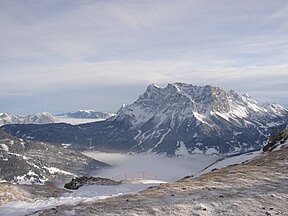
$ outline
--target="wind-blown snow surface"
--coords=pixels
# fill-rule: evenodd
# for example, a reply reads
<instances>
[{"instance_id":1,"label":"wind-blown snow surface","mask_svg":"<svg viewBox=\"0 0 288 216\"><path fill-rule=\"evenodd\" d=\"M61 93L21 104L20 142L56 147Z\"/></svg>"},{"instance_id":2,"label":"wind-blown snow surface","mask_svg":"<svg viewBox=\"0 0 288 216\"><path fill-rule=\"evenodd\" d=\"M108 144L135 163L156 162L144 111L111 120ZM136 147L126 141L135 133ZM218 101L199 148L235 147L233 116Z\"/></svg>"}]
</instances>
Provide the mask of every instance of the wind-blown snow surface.
<instances>
[{"instance_id":1,"label":"wind-blown snow surface","mask_svg":"<svg viewBox=\"0 0 288 216\"><path fill-rule=\"evenodd\" d=\"M144 175L145 178L159 179L165 181L170 182L175 181L188 175L192 175L197 173L212 163L221 158L215 155L209 155L193 154L186 156L172 157L168 157L151 154L130 154L108 153L104 153L93 151L87 151L85 152L81 152L85 155L99 160L109 164L113 167L112 168L104 169L97 172L97 175L102 177L113 178L116 180L120 180L125 178L125 172L127 178L140 178Z\"/></svg>"}]
</instances>

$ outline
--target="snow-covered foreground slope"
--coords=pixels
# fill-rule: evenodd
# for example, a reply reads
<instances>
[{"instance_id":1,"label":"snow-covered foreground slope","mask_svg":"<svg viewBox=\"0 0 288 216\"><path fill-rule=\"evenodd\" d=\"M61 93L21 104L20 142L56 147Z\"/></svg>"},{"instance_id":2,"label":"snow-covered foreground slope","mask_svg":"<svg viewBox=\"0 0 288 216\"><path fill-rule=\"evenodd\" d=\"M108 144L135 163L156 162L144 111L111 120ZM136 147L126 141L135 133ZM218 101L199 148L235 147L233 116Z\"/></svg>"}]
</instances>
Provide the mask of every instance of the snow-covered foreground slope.
<instances>
[{"instance_id":1,"label":"snow-covered foreground slope","mask_svg":"<svg viewBox=\"0 0 288 216\"><path fill-rule=\"evenodd\" d=\"M52 197L48 199L37 199L31 200L33 199L26 198L27 201L20 201L12 202L0 206L0 215L11 216L22 216L27 214L31 214L33 212L45 209L54 207L60 205L76 205L80 203L98 200L103 199L110 197L126 194L136 193L145 189L149 187L159 185L159 182L155 181L156 182L150 181L149 184L140 184L142 183L134 184L123 184L116 186L100 186L98 185L84 186L77 190L70 193L65 193L61 196L56 198ZM70 213L73 215L73 210L64 213Z\"/></svg>"},{"instance_id":2,"label":"snow-covered foreground slope","mask_svg":"<svg viewBox=\"0 0 288 216\"><path fill-rule=\"evenodd\" d=\"M38 212L38 215L74 215L124 215L158 215L207 215L211 216L226 215L287 215L288 191L288 148L285 147L280 150L262 154L253 160L239 165L231 166L205 174L195 179L191 178L186 178L170 184L163 184L158 187L150 188L138 194L121 196L87 203L82 203L76 206L64 205L44 211Z\"/></svg>"}]
</instances>

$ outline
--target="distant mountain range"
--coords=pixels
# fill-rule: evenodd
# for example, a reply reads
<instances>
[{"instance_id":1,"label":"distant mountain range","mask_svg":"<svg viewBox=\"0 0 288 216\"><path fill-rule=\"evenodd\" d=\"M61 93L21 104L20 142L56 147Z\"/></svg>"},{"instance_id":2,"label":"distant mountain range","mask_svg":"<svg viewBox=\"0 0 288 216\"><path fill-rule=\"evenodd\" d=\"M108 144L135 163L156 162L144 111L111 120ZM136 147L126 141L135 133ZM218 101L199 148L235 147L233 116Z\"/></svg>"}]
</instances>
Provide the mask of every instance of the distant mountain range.
<instances>
[{"instance_id":1,"label":"distant mountain range","mask_svg":"<svg viewBox=\"0 0 288 216\"><path fill-rule=\"evenodd\" d=\"M60 114L56 114L55 116L61 117L78 118L96 119L107 119L116 115L115 113L101 112L96 111L92 110L80 110L76 112L71 112Z\"/></svg>"},{"instance_id":2,"label":"distant mountain range","mask_svg":"<svg viewBox=\"0 0 288 216\"><path fill-rule=\"evenodd\" d=\"M84 149L92 146L97 150L133 152L148 152L171 155L180 155L194 153L215 154L232 154L262 148L269 135L276 128L280 129L287 127L288 117L288 111L278 104L260 104L246 94L240 95L233 91L225 91L221 88L210 86L198 86L182 83L174 83L162 88L155 85L149 85L146 91L132 104L121 107L117 115L104 121L74 126L65 124L35 125L7 125L2 128L8 132L22 138L31 138L35 140L48 141L54 143L71 143L74 148Z\"/></svg>"},{"instance_id":3,"label":"distant mountain range","mask_svg":"<svg viewBox=\"0 0 288 216\"><path fill-rule=\"evenodd\" d=\"M99 112L91 110L80 110L76 112L70 112L61 114L57 114L53 116L51 113L47 112L43 112L32 114L25 116L20 116L12 114L6 113L0 113L0 126L8 124L45 124L56 123L61 122L70 123L72 122L68 120L68 118L75 119L83 119L83 121L74 121L74 124L78 124L84 121L85 123L84 119L106 120L107 119L116 115L115 113L101 112Z\"/></svg>"},{"instance_id":4,"label":"distant mountain range","mask_svg":"<svg viewBox=\"0 0 288 216\"><path fill-rule=\"evenodd\" d=\"M0 125L11 124L43 124L54 123L56 122L54 117L53 116L53 115L48 112L40 112L42 113L38 113L25 116L24 117L6 113L0 113Z\"/></svg>"},{"instance_id":5,"label":"distant mountain range","mask_svg":"<svg viewBox=\"0 0 288 216\"><path fill-rule=\"evenodd\" d=\"M27 141L11 136L0 129L0 180L17 183L44 183L48 181L59 181L65 182L76 176L87 175L92 170L96 170L105 167L110 167L108 165L85 156L82 154L73 150L65 149L65 146L61 147L54 146L50 144L36 141Z\"/></svg>"}]
</instances>

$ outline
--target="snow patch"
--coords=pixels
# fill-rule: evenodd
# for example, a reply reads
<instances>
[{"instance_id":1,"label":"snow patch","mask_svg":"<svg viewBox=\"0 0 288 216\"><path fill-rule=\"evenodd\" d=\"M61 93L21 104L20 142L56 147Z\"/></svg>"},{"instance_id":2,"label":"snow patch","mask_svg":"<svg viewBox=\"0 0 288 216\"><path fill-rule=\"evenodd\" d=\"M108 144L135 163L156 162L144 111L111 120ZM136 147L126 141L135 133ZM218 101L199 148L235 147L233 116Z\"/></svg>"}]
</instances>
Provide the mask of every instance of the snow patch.
<instances>
[{"instance_id":1,"label":"snow patch","mask_svg":"<svg viewBox=\"0 0 288 216\"><path fill-rule=\"evenodd\" d=\"M178 141L177 144L177 146L180 146L176 149L175 154L177 156L188 156L189 154L189 152L186 147L183 141Z\"/></svg>"},{"instance_id":2,"label":"snow patch","mask_svg":"<svg viewBox=\"0 0 288 216\"><path fill-rule=\"evenodd\" d=\"M9 151L9 147L5 144L0 144L3 150L7 152Z\"/></svg>"},{"instance_id":3,"label":"snow patch","mask_svg":"<svg viewBox=\"0 0 288 216\"><path fill-rule=\"evenodd\" d=\"M63 148L67 149L68 148L72 145L71 144L67 144L63 143L61 144Z\"/></svg>"},{"instance_id":4,"label":"snow patch","mask_svg":"<svg viewBox=\"0 0 288 216\"><path fill-rule=\"evenodd\" d=\"M200 148L195 147L195 149L191 152L194 154L204 154L204 151L199 149Z\"/></svg>"},{"instance_id":5,"label":"snow patch","mask_svg":"<svg viewBox=\"0 0 288 216\"><path fill-rule=\"evenodd\" d=\"M209 124L205 121L206 116L200 114L196 112L193 112L193 114L197 120L205 124Z\"/></svg>"},{"instance_id":6,"label":"snow patch","mask_svg":"<svg viewBox=\"0 0 288 216\"><path fill-rule=\"evenodd\" d=\"M205 152L205 154L219 154L219 151L214 148L208 148Z\"/></svg>"},{"instance_id":7,"label":"snow patch","mask_svg":"<svg viewBox=\"0 0 288 216\"><path fill-rule=\"evenodd\" d=\"M13 179L18 183L23 184L31 184L37 182L41 179L44 181L48 179L46 179L42 176L40 176L34 172L30 170L28 173L22 176L18 176Z\"/></svg>"},{"instance_id":8,"label":"snow patch","mask_svg":"<svg viewBox=\"0 0 288 216\"><path fill-rule=\"evenodd\" d=\"M62 170L59 169L54 167L46 167L44 166L43 168L47 169L51 174L62 173L66 175L76 176L76 175L70 172L69 172Z\"/></svg>"},{"instance_id":9,"label":"snow patch","mask_svg":"<svg viewBox=\"0 0 288 216\"><path fill-rule=\"evenodd\" d=\"M171 131L170 127L167 132L164 134L163 135L160 139L156 144L153 149L157 148L162 142L164 139L168 134L168 133L172 132Z\"/></svg>"}]
</instances>

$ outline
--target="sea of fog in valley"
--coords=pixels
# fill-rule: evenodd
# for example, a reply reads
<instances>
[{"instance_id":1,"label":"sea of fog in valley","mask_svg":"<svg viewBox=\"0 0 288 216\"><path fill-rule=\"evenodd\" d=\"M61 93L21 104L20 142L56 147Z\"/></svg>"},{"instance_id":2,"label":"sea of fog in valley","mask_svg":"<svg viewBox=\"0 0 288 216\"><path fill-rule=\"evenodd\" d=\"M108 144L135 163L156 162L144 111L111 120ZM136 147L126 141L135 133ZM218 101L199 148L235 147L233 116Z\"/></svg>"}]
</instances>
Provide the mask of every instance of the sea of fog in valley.
<instances>
[{"instance_id":1,"label":"sea of fog in valley","mask_svg":"<svg viewBox=\"0 0 288 216\"><path fill-rule=\"evenodd\" d=\"M91 171L90 175L111 178L118 180L124 179L126 174L127 179L144 177L146 180L139 180L139 182L129 182L129 181L117 186L102 186L96 185L84 186L70 193L66 193L59 197L55 198L43 199L35 200L35 202L22 201L12 202L5 204L0 207L0 215L6 215L10 216L30 214L33 212L61 205L75 205L82 202L94 201L98 199L104 199L113 196L117 196L127 194L136 193L145 189L150 186L160 185L161 181L168 182L172 182L180 179L188 175L192 175L196 174L209 165L219 159L219 156L211 155L204 155L198 154L174 157L168 157L151 154L132 154L106 153L94 151L86 151L82 153L103 162L110 164L112 168L105 169L95 172ZM146 181L149 179L157 179L156 181Z\"/></svg>"},{"instance_id":2,"label":"sea of fog in valley","mask_svg":"<svg viewBox=\"0 0 288 216\"><path fill-rule=\"evenodd\" d=\"M111 178L117 180L122 180L126 178L139 178L156 179L168 182L172 182L180 179L188 175L195 175L203 169L220 158L219 156L213 155L208 155L194 154L185 156L171 157L164 156L160 155L148 154L130 154L110 153L106 153L94 151L86 151L82 153L97 160L104 162L112 166L112 168L103 169L99 171L95 172L91 172L91 175L96 176Z\"/></svg>"}]
</instances>

